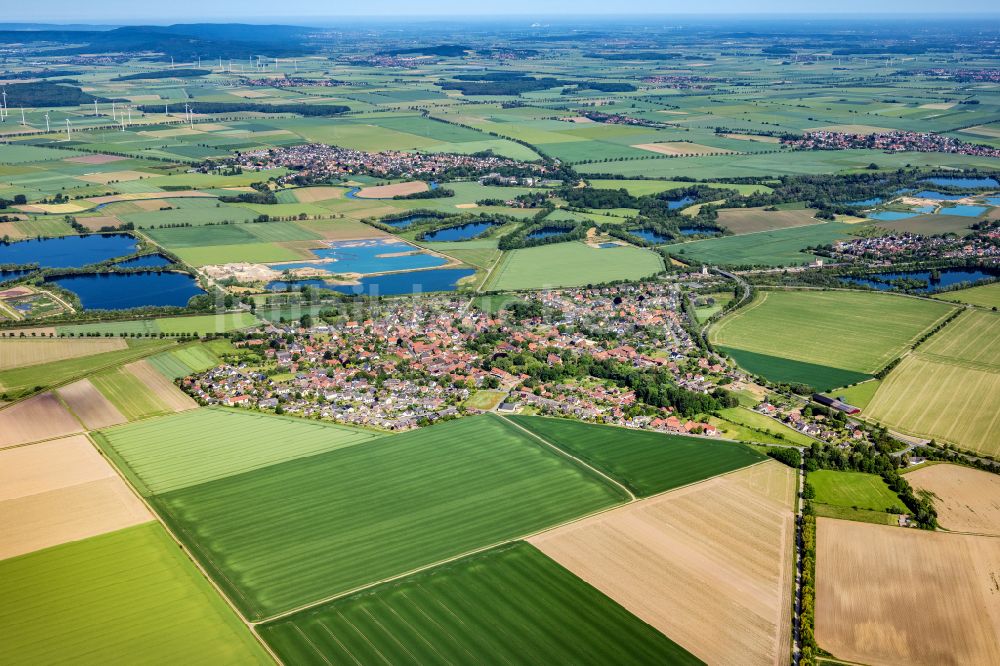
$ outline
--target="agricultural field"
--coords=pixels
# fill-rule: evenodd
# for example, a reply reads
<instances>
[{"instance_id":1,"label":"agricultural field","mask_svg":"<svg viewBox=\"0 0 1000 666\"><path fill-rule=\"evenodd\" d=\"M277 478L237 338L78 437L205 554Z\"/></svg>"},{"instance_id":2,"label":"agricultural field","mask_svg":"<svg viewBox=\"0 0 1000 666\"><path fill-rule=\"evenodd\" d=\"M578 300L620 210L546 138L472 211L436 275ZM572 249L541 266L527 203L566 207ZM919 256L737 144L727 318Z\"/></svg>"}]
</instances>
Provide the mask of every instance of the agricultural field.
<instances>
[{"instance_id":1,"label":"agricultural field","mask_svg":"<svg viewBox=\"0 0 1000 666\"><path fill-rule=\"evenodd\" d=\"M748 234L797 227L814 225L819 221L814 217L816 211L807 209L768 211L761 208L735 208L719 210L718 224L737 235Z\"/></svg>"},{"instance_id":2,"label":"agricultural field","mask_svg":"<svg viewBox=\"0 0 1000 666\"><path fill-rule=\"evenodd\" d=\"M692 183L687 181L639 180L610 180L594 179L589 181L591 186L597 189L625 189L633 196L640 197L659 193L671 190L691 187ZM773 190L766 185L751 184L717 183L709 182L705 184L722 189L732 189L741 194L765 193Z\"/></svg>"},{"instance_id":3,"label":"agricultural field","mask_svg":"<svg viewBox=\"0 0 1000 666\"><path fill-rule=\"evenodd\" d=\"M530 543L706 663L787 664L790 628L786 619L791 611L792 569L794 529L795 471L773 460L756 465L560 527L528 539Z\"/></svg>"},{"instance_id":4,"label":"agricultural field","mask_svg":"<svg viewBox=\"0 0 1000 666\"><path fill-rule=\"evenodd\" d=\"M59 388L57 392L60 399L77 419L88 429L95 429L123 423L128 420L94 385L90 380L85 378Z\"/></svg>"},{"instance_id":5,"label":"agricultural field","mask_svg":"<svg viewBox=\"0 0 1000 666\"><path fill-rule=\"evenodd\" d=\"M872 293L840 291L764 291L749 305L724 318L712 327L709 335L712 342L733 356L745 369L762 375L773 381L798 382L823 390L854 383L865 379L901 353L921 335L946 317L953 310L948 305L931 301Z\"/></svg>"},{"instance_id":6,"label":"agricultural field","mask_svg":"<svg viewBox=\"0 0 1000 666\"><path fill-rule=\"evenodd\" d=\"M938 513L940 525L945 529L962 532L1000 536L1000 476L976 469L950 464L936 464L920 468L906 473L906 479L918 494L925 493L930 495Z\"/></svg>"},{"instance_id":7,"label":"agricultural field","mask_svg":"<svg viewBox=\"0 0 1000 666\"><path fill-rule=\"evenodd\" d=\"M830 397L841 399L848 404L855 406L863 410L867 408L881 384L881 380L877 379L870 379L845 388L839 388L826 394Z\"/></svg>"},{"instance_id":8,"label":"agricultural field","mask_svg":"<svg viewBox=\"0 0 1000 666\"><path fill-rule=\"evenodd\" d=\"M147 523L0 561L0 595L5 600L0 612L0 626L10 629L0 647L0 661L7 663L68 663L101 665L122 660L147 663L212 663L273 664L269 655L157 522Z\"/></svg>"},{"instance_id":9,"label":"agricultural field","mask_svg":"<svg viewBox=\"0 0 1000 666\"><path fill-rule=\"evenodd\" d=\"M817 470L808 474L807 482L812 486L815 492L814 502L834 506L856 508L885 512L890 508L899 513L907 513L907 509L900 499L888 487L879 475L857 472L826 470Z\"/></svg>"},{"instance_id":10,"label":"agricultural field","mask_svg":"<svg viewBox=\"0 0 1000 666\"><path fill-rule=\"evenodd\" d=\"M126 474L135 487L146 496L173 491L274 465L280 463L374 440L379 434L355 428L289 417L282 417L222 408L203 408L104 431L94 436L102 449Z\"/></svg>"},{"instance_id":11,"label":"agricultural field","mask_svg":"<svg viewBox=\"0 0 1000 666\"><path fill-rule=\"evenodd\" d=\"M813 262L818 257L805 251L806 247L828 244L851 237L852 225L835 222L827 222L818 224L766 231L740 236L725 236L670 245L665 248L671 255L687 263L700 264L741 266L746 265L773 266L796 266Z\"/></svg>"},{"instance_id":12,"label":"agricultural field","mask_svg":"<svg viewBox=\"0 0 1000 666\"><path fill-rule=\"evenodd\" d=\"M318 606L261 626L260 633L287 664L361 663L384 660L395 662L470 662L487 661L595 664L702 663L685 650L528 544L518 542L476 554Z\"/></svg>"},{"instance_id":13,"label":"agricultural field","mask_svg":"<svg viewBox=\"0 0 1000 666\"><path fill-rule=\"evenodd\" d=\"M648 250L627 246L597 249L580 242L566 242L514 250L504 254L483 286L483 290L508 290L537 289L595 284L617 280L638 279L651 276L663 270L663 261L658 255Z\"/></svg>"},{"instance_id":14,"label":"agricultural field","mask_svg":"<svg viewBox=\"0 0 1000 666\"><path fill-rule=\"evenodd\" d=\"M818 645L838 658L849 662L923 665L989 663L1000 661L1000 644L995 640L1000 631L1000 611L994 601L996 572L1000 566L1000 553L995 538L944 533L817 518L815 633Z\"/></svg>"},{"instance_id":15,"label":"agricultural field","mask_svg":"<svg viewBox=\"0 0 1000 666\"><path fill-rule=\"evenodd\" d=\"M6 535L0 546L0 560L109 532L152 520L151 514L84 436L78 435L0 451L0 521Z\"/></svg>"},{"instance_id":16,"label":"agricultural field","mask_svg":"<svg viewBox=\"0 0 1000 666\"><path fill-rule=\"evenodd\" d=\"M941 294L937 297L944 300L974 305L986 308L1000 308L1000 283L993 283L991 284L954 291Z\"/></svg>"},{"instance_id":17,"label":"agricultural field","mask_svg":"<svg viewBox=\"0 0 1000 666\"><path fill-rule=\"evenodd\" d=\"M689 484L759 462L764 456L741 444L707 439L589 424L573 420L530 416L504 417L544 441L561 449L602 471L627 487L638 496L647 496Z\"/></svg>"},{"instance_id":18,"label":"agricultural field","mask_svg":"<svg viewBox=\"0 0 1000 666\"><path fill-rule=\"evenodd\" d=\"M3 406L0 410L0 449L7 447L35 441L45 440L82 432L82 426L52 393L43 393L13 404Z\"/></svg>"},{"instance_id":19,"label":"agricultural field","mask_svg":"<svg viewBox=\"0 0 1000 666\"><path fill-rule=\"evenodd\" d=\"M736 407L720 410L720 415L728 421L760 431L764 431L774 436L776 441L799 446L810 446L815 440L797 431L778 421L758 412L742 407Z\"/></svg>"},{"instance_id":20,"label":"agricultural field","mask_svg":"<svg viewBox=\"0 0 1000 666\"><path fill-rule=\"evenodd\" d=\"M209 456L205 473L183 451L190 445L183 441L177 455L163 456L147 448L167 431L179 442L170 418L106 431L102 445L147 494L153 484L152 503L245 614L258 619L479 548L529 533L621 502L626 495L615 486L548 449L506 421L487 414L341 447L320 454L276 462L283 453L270 439L258 438L263 429L253 424L253 440L244 435L219 462ZM199 428L198 446L215 448L211 426ZM165 465L178 469L183 487L171 486L171 476L156 474ZM273 464L239 474L255 456ZM207 410L200 410L178 422L185 424ZM143 451L148 452L151 467L143 467ZM262 444L272 452L250 453Z\"/></svg>"},{"instance_id":21,"label":"agricultural field","mask_svg":"<svg viewBox=\"0 0 1000 666\"><path fill-rule=\"evenodd\" d=\"M874 418L901 431L950 443L966 449L992 455L1000 451L1000 351L1000 315L982 311L967 311L951 322L908 356L884 379L868 406L867 412Z\"/></svg>"},{"instance_id":22,"label":"agricultural field","mask_svg":"<svg viewBox=\"0 0 1000 666\"><path fill-rule=\"evenodd\" d=\"M146 335L163 333L168 335L181 334L216 334L253 327L259 322L251 313L242 312L212 315L200 315L106 322L94 324L79 324L56 326L58 335L77 336L94 334L105 335L137 334Z\"/></svg>"},{"instance_id":23,"label":"agricultural field","mask_svg":"<svg viewBox=\"0 0 1000 666\"><path fill-rule=\"evenodd\" d=\"M0 338L0 370L18 368L124 349L127 345L123 339L87 339L71 341L55 339L10 338Z\"/></svg>"}]
</instances>

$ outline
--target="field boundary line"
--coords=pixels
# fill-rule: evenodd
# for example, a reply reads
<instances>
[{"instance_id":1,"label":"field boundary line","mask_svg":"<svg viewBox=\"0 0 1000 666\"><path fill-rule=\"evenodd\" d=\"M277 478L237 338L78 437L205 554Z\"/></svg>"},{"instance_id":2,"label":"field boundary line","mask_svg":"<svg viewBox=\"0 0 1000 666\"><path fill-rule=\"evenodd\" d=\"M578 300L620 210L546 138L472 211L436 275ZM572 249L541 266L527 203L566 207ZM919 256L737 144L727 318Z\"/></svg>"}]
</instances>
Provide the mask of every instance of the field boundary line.
<instances>
[{"instance_id":1,"label":"field boundary line","mask_svg":"<svg viewBox=\"0 0 1000 666\"><path fill-rule=\"evenodd\" d=\"M230 598L214 580L186 546L177 536L153 505L140 493L136 489L127 477L118 466L113 458L106 455L99 445L94 440L89 430L83 434L97 453L114 471L131 492L153 516L170 537L179 547L188 561L192 563L241 622L248 628L255 639L279 666L285 664L258 633L254 624L246 619Z\"/></svg>"},{"instance_id":2,"label":"field boundary line","mask_svg":"<svg viewBox=\"0 0 1000 666\"><path fill-rule=\"evenodd\" d=\"M512 421L501 415L496 415L500 419L540 442L561 456L569 459L586 468L625 492L627 494L629 503L636 501L638 498L632 491L623 484L616 480L577 457L554 445L535 433Z\"/></svg>"}]
</instances>

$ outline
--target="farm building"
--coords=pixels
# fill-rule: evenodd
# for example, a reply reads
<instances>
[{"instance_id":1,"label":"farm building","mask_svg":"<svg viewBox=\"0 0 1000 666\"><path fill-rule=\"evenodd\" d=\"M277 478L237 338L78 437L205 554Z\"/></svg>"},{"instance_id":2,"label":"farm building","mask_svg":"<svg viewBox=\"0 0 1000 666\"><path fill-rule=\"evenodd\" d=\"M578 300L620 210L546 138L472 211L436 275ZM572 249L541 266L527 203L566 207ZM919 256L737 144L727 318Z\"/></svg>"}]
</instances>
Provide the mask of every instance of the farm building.
<instances>
[{"instance_id":1,"label":"farm building","mask_svg":"<svg viewBox=\"0 0 1000 666\"><path fill-rule=\"evenodd\" d=\"M845 402L839 399L832 398L818 393L812 395L812 400L823 405L846 413L852 415L860 413L861 409Z\"/></svg>"}]
</instances>

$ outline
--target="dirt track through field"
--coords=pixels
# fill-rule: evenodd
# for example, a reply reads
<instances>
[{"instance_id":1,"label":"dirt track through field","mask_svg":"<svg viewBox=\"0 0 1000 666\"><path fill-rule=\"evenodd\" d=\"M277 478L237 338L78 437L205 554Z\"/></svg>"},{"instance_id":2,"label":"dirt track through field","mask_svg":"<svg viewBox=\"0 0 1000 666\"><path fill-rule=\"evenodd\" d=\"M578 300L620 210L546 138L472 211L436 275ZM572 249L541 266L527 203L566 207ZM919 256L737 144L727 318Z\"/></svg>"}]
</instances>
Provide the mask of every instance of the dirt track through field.
<instances>
[{"instance_id":1,"label":"dirt track through field","mask_svg":"<svg viewBox=\"0 0 1000 666\"><path fill-rule=\"evenodd\" d=\"M59 402L52 393L45 393L0 410L0 448L58 437L82 432L83 428L78 422Z\"/></svg>"},{"instance_id":2,"label":"dirt track through field","mask_svg":"<svg viewBox=\"0 0 1000 666\"><path fill-rule=\"evenodd\" d=\"M152 516L145 507L94 448L86 437L81 435L0 451L0 535L0 559L5 558L119 529L151 520Z\"/></svg>"},{"instance_id":3,"label":"dirt track through field","mask_svg":"<svg viewBox=\"0 0 1000 666\"><path fill-rule=\"evenodd\" d=\"M789 662L792 574L793 507L795 488L794 470L771 461L639 502L530 538L529 542L703 660L712 663L775 665Z\"/></svg>"},{"instance_id":4,"label":"dirt track through field","mask_svg":"<svg viewBox=\"0 0 1000 666\"><path fill-rule=\"evenodd\" d=\"M821 518L817 519L816 602L815 626L818 645L840 659L867 664L946 666L1000 664L1000 538L960 535Z\"/></svg>"},{"instance_id":5,"label":"dirt track through field","mask_svg":"<svg viewBox=\"0 0 1000 666\"><path fill-rule=\"evenodd\" d=\"M123 423L127 420L115 406L97 390L87 378L58 389L58 394L77 418L90 430Z\"/></svg>"},{"instance_id":6,"label":"dirt track through field","mask_svg":"<svg viewBox=\"0 0 1000 666\"><path fill-rule=\"evenodd\" d=\"M983 471L956 465L943 464L926 467L907 473L905 477L917 491L925 490L934 494L933 501L938 514L940 526L949 530L1000 536L1000 476Z\"/></svg>"}]
</instances>

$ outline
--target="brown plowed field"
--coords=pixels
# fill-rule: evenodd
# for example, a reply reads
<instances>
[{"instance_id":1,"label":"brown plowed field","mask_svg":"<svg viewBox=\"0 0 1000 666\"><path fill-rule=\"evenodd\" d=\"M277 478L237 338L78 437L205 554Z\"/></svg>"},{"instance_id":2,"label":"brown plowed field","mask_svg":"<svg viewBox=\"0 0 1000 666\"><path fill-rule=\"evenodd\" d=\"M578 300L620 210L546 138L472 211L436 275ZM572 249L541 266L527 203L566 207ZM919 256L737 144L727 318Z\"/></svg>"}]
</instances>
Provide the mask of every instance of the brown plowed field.
<instances>
[{"instance_id":1,"label":"brown plowed field","mask_svg":"<svg viewBox=\"0 0 1000 666\"><path fill-rule=\"evenodd\" d=\"M857 522L817 518L816 602L815 629L818 645L839 659L875 665L951 666L1000 663L1000 539L885 526Z\"/></svg>"},{"instance_id":2,"label":"brown plowed field","mask_svg":"<svg viewBox=\"0 0 1000 666\"><path fill-rule=\"evenodd\" d=\"M788 663L790 654L790 623L793 558L795 471L776 462L769 461L540 534L529 542L707 663L775 665Z\"/></svg>"}]
</instances>

